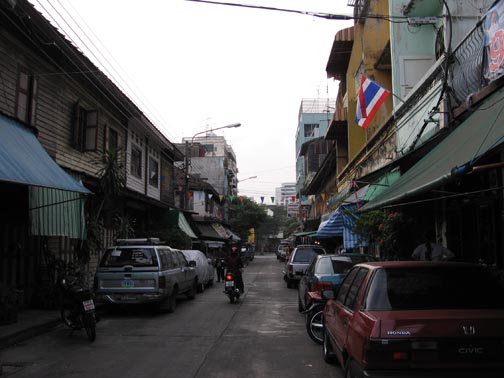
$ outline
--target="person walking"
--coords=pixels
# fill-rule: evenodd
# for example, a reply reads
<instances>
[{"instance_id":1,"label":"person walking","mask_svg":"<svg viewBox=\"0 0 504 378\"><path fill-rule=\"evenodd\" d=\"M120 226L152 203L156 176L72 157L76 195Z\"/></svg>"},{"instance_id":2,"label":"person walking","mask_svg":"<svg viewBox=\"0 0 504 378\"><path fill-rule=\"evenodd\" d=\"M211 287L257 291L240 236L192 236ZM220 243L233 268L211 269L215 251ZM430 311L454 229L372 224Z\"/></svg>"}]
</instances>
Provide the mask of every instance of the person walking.
<instances>
[{"instance_id":1,"label":"person walking","mask_svg":"<svg viewBox=\"0 0 504 378\"><path fill-rule=\"evenodd\" d=\"M222 251L221 249L216 257L214 264L216 268L217 274L217 282L221 282L221 280L224 281L225 265L225 259L223 255L222 257Z\"/></svg>"}]
</instances>

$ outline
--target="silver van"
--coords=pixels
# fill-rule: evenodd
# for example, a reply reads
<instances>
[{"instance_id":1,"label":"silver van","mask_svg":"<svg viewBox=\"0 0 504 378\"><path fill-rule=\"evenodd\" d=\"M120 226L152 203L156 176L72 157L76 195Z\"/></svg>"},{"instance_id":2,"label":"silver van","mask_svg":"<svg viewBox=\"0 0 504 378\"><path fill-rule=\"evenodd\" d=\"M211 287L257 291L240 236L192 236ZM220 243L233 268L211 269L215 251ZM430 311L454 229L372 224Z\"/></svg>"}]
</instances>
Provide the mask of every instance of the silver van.
<instances>
[{"instance_id":1,"label":"silver van","mask_svg":"<svg viewBox=\"0 0 504 378\"><path fill-rule=\"evenodd\" d=\"M162 244L158 238L148 238L146 239L118 239L116 246L108 249L104 252L94 278L94 286L97 302L111 305L128 304L151 304L169 312L174 312L176 305L176 299L179 294L184 294L191 299L195 297L197 289L197 281L194 261L188 261L182 252Z\"/></svg>"}]
</instances>

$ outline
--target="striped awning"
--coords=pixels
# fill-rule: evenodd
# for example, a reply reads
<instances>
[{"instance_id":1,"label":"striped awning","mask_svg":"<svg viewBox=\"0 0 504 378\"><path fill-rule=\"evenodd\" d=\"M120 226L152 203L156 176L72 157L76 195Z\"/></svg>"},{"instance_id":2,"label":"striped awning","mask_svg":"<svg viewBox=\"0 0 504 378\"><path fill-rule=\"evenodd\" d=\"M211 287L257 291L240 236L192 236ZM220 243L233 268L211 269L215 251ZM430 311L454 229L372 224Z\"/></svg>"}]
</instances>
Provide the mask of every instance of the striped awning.
<instances>
[{"instance_id":1,"label":"striped awning","mask_svg":"<svg viewBox=\"0 0 504 378\"><path fill-rule=\"evenodd\" d=\"M317 231L315 237L323 239L327 238L342 237L344 248L353 248L362 244L358 236L353 233L353 228L358 217L356 213L357 205L354 204L350 205L340 206L337 210L330 214L329 218L321 222Z\"/></svg>"}]
</instances>

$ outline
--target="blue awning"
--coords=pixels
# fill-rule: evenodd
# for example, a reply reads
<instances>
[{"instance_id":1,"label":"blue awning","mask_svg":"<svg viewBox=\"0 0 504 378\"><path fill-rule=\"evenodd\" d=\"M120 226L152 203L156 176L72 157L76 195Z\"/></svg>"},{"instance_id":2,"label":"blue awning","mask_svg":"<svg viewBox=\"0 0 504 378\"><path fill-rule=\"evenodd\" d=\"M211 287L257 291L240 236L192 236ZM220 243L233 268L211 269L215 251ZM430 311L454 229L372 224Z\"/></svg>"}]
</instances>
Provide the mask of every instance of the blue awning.
<instances>
[{"instance_id":1,"label":"blue awning","mask_svg":"<svg viewBox=\"0 0 504 378\"><path fill-rule=\"evenodd\" d=\"M0 181L39 187L50 188L82 193L91 194L91 192L68 174L52 159L40 143L34 133L26 127L19 123L7 117L0 114Z\"/></svg>"},{"instance_id":2,"label":"blue awning","mask_svg":"<svg viewBox=\"0 0 504 378\"><path fill-rule=\"evenodd\" d=\"M352 232L358 217L355 212L357 205L350 205L340 206L339 208L329 215L329 218L321 222L315 237L323 239L326 238L339 237L343 237L343 244L344 248L353 248L362 244L357 235Z\"/></svg>"}]
</instances>

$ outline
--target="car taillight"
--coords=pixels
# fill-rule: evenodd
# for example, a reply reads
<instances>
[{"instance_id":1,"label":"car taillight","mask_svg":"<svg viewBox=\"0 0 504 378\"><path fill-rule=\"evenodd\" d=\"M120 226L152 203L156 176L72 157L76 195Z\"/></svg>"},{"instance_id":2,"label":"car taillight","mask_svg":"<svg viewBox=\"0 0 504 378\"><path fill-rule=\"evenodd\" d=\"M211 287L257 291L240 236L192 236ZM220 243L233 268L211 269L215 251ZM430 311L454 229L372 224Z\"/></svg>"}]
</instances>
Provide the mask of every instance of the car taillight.
<instances>
[{"instance_id":1,"label":"car taillight","mask_svg":"<svg viewBox=\"0 0 504 378\"><path fill-rule=\"evenodd\" d=\"M363 354L363 359L368 367L375 365L382 365L388 362L407 362L410 358L410 342L408 339L404 340L384 339L370 339L365 344Z\"/></svg>"},{"instance_id":2,"label":"car taillight","mask_svg":"<svg viewBox=\"0 0 504 378\"><path fill-rule=\"evenodd\" d=\"M158 285L160 289L162 289L166 288L166 278L164 276L160 276L158 281Z\"/></svg>"},{"instance_id":3,"label":"car taillight","mask_svg":"<svg viewBox=\"0 0 504 378\"><path fill-rule=\"evenodd\" d=\"M332 289L333 285L329 282L315 282L317 283L313 283L311 290L312 291L322 292L324 290L328 290Z\"/></svg>"},{"instance_id":4,"label":"car taillight","mask_svg":"<svg viewBox=\"0 0 504 378\"><path fill-rule=\"evenodd\" d=\"M288 268L289 272L293 272L293 265L290 265L289 263Z\"/></svg>"}]
</instances>

